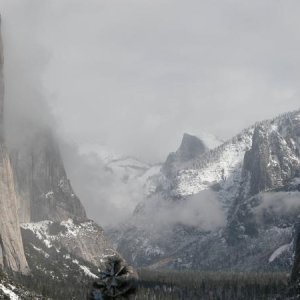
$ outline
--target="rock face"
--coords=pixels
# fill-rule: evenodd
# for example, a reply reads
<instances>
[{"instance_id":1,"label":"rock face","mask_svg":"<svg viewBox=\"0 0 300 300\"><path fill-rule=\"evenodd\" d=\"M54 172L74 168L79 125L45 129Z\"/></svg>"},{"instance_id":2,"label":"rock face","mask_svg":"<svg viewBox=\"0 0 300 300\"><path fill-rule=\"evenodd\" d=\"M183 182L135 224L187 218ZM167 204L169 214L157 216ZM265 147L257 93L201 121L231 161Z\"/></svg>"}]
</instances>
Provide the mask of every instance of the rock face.
<instances>
[{"instance_id":1,"label":"rock face","mask_svg":"<svg viewBox=\"0 0 300 300\"><path fill-rule=\"evenodd\" d=\"M12 151L11 157L17 190L19 197L19 213L23 229L35 228L34 233L38 236L44 236L48 235L54 239L56 247L89 263L100 266L104 256L108 253L113 253L114 251L105 236L102 228L92 221L87 218L84 208L74 191L68 179L57 143L50 130L43 130L21 147ZM23 239L26 244L28 235L23 235ZM56 234L51 234L53 230L57 230Z\"/></svg>"},{"instance_id":2,"label":"rock face","mask_svg":"<svg viewBox=\"0 0 300 300\"><path fill-rule=\"evenodd\" d=\"M24 242L28 251L28 228L38 228L37 222L45 222L39 231L35 232L38 237L48 235L52 237L56 248L90 264L100 266L104 257L110 253L115 253L105 236L101 227L87 218L85 210L79 199L74 192L65 170L58 144L51 130L47 128L36 128L16 145L10 145L9 155L5 145L3 123L4 88L2 68L3 62L2 44L1 43L0 64L0 266L11 270L25 273L29 270L23 247ZM31 268L35 268L35 264L32 260L31 255L27 250L26 254L31 263ZM33 247L38 247L34 244L39 239L29 239ZM23 227L23 241L21 236L20 223ZM52 230L57 230L56 234L52 234Z\"/></svg>"},{"instance_id":3,"label":"rock face","mask_svg":"<svg viewBox=\"0 0 300 300\"><path fill-rule=\"evenodd\" d=\"M122 229L116 228L110 232L118 248L130 261L139 265L158 267L189 268L198 268L206 270L237 270L241 271L276 270L290 270L292 265L294 223L299 222L300 205L300 110L279 116L274 119L258 123L216 148L196 155L187 161L183 159L178 159L175 172L162 171L154 180L157 187L154 193L142 202L132 218ZM222 225L210 230L203 230L203 226L192 225L188 222L182 223L182 218L178 218L182 211L176 210L177 214L163 216L170 221L176 226L165 226L156 231L155 223L159 221L156 217L163 206L169 203L175 206L178 202L183 203L188 207L195 196L202 200L204 191L212 191L226 221ZM144 226L145 220L144 215L154 221L148 226ZM210 205L202 208L209 214ZM187 210L181 205L183 213L194 210ZM204 195L210 204L212 199ZM206 220L201 213L198 218ZM217 218L214 213L211 218ZM154 202L157 207L153 208ZM166 164L170 165L168 159Z\"/></svg>"},{"instance_id":4,"label":"rock face","mask_svg":"<svg viewBox=\"0 0 300 300\"><path fill-rule=\"evenodd\" d=\"M186 163L197 158L199 156L203 154L208 151L207 146L200 139L195 136L190 135L186 133L183 136L181 144L179 148L176 152L169 154L168 158L163 166L162 170L168 177L172 177L178 170L183 168Z\"/></svg>"},{"instance_id":5,"label":"rock face","mask_svg":"<svg viewBox=\"0 0 300 300\"><path fill-rule=\"evenodd\" d=\"M256 127L253 135L252 148L245 154L244 163L244 173L245 177L250 176L250 187L249 194L254 195L260 192L285 185L291 178L294 178L299 170L299 133L293 129L300 125L299 124L298 115L289 118L281 124L263 124Z\"/></svg>"},{"instance_id":6,"label":"rock face","mask_svg":"<svg viewBox=\"0 0 300 300\"><path fill-rule=\"evenodd\" d=\"M4 94L2 42L0 45L0 267L12 271L25 273L29 272L28 261L33 274L38 276L55 277L55 269L61 276L58 281L66 277L76 279L76 272L71 276L72 271L79 270L85 275L97 277L91 270L98 272L107 256L116 254L106 237L101 227L87 218L85 210L79 199L74 192L65 170L58 144L51 130L47 128L36 128L18 142L18 145L10 145L9 152L5 144L3 120ZM58 267L56 258L59 258L62 265ZM26 254L24 251L23 242L26 248ZM20 223L22 227L22 236L21 234ZM47 271L47 266L52 267ZM54 260L48 263L48 259Z\"/></svg>"},{"instance_id":7,"label":"rock face","mask_svg":"<svg viewBox=\"0 0 300 300\"><path fill-rule=\"evenodd\" d=\"M63 254L67 255L64 260L69 260L67 253L75 258L72 259L79 259L89 265L94 266L94 270L103 266L106 257L116 254L110 243L106 238L102 229L92 221L76 222L71 219L62 222L44 221L34 223L24 223L21 225L23 238L25 242L26 254L32 257L32 252L39 251L34 247L38 246L39 249L43 249L44 256L51 257L60 254L59 255L63 260ZM54 263L55 265L55 258L53 257ZM32 266L32 268L36 268L36 266ZM64 273L68 273L66 269Z\"/></svg>"},{"instance_id":8,"label":"rock face","mask_svg":"<svg viewBox=\"0 0 300 300\"><path fill-rule=\"evenodd\" d=\"M200 139L195 136L184 133L183 138L180 146L176 153L177 157L177 159L181 161L181 162L185 162L196 158L200 155L206 152L208 149L204 143Z\"/></svg>"},{"instance_id":9,"label":"rock face","mask_svg":"<svg viewBox=\"0 0 300 300\"><path fill-rule=\"evenodd\" d=\"M33 222L45 220L57 221L58 222L71 218L79 221L83 221L87 220L85 211L79 199L75 194L67 177L58 146L50 130L43 130L35 136L24 145L18 149L13 150L11 155L17 189L19 196L19 213L21 222Z\"/></svg>"},{"instance_id":10,"label":"rock face","mask_svg":"<svg viewBox=\"0 0 300 300\"><path fill-rule=\"evenodd\" d=\"M0 140L2 144L4 141L4 98L4 76L3 72L4 56L3 49L2 36L0 33L0 126ZM1 29L1 15L0 17L0 31Z\"/></svg>"},{"instance_id":11,"label":"rock face","mask_svg":"<svg viewBox=\"0 0 300 300\"><path fill-rule=\"evenodd\" d=\"M28 273L28 267L23 248L23 246L18 219L16 203L16 194L14 186L14 180L8 154L3 143L0 147L0 206L1 210L0 223L0 265L5 268L14 271L20 271L24 273Z\"/></svg>"},{"instance_id":12,"label":"rock face","mask_svg":"<svg viewBox=\"0 0 300 300\"><path fill-rule=\"evenodd\" d=\"M102 230L97 224L87 219L85 210L75 193L67 177L58 145L50 129L38 129L15 148L11 148L9 155L5 145L3 123L4 88L2 68L3 62L2 44L1 43L0 65L0 195L0 266L13 271L28 272L29 270L24 251L20 227L20 223L26 223L28 228L36 228L35 222L45 221L49 226L49 231L54 228L59 228L62 232L56 236L55 245L66 252L91 264L99 266L105 254L113 251ZM28 248L27 234L23 235L24 241ZM30 255L26 253L31 262L31 267L34 268ZM48 233L48 226L45 233ZM69 230L68 234L63 234ZM43 234L39 232L39 237Z\"/></svg>"},{"instance_id":13,"label":"rock face","mask_svg":"<svg viewBox=\"0 0 300 300\"><path fill-rule=\"evenodd\" d=\"M29 269L27 263L24 252L21 236L17 211L17 204L16 195L12 170L8 153L6 148L4 139L3 118L4 96L3 65L3 57L2 42L0 41L0 87L0 266L13 271L27 273Z\"/></svg>"}]
</instances>

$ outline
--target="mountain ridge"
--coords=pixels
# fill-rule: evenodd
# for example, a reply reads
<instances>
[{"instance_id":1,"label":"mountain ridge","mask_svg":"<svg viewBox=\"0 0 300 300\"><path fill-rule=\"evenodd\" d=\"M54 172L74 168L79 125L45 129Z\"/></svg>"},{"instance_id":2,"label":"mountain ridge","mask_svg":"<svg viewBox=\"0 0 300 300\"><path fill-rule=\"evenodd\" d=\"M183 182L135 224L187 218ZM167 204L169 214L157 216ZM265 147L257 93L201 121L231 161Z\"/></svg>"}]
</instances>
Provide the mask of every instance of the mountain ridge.
<instances>
[{"instance_id":1,"label":"mountain ridge","mask_svg":"<svg viewBox=\"0 0 300 300\"><path fill-rule=\"evenodd\" d=\"M169 260L167 253L173 252L174 254L165 267L184 268L201 268L213 270L220 269L226 270L230 269L269 270L290 270L292 263L292 247L284 246L292 244L293 236L293 227L297 220L296 211L300 213L299 208L294 202L294 197L298 197L297 186L293 188L292 180L298 178L300 166L299 150L300 146L300 109L280 115L272 119L259 122L247 128L215 149L203 153L169 177L162 173L157 176L155 192L140 204L136 214L128 223L126 229L112 231L111 236L121 253L125 253L132 263L141 264L145 266L156 264L161 260ZM204 191L211 191L221 205L223 214L226 218L226 223L218 229L208 232L196 227L190 227L180 223L171 229L161 229L159 234L151 230L151 226L142 226L143 216L154 211L159 211L167 202L176 207L180 203L191 203L191 197L197 196L201 198ZM278 209L271 208L273 193L277 194L274 202L278 206L291 205L296 213L291 214L287 206L282 215L278 215ZM157 249L155 255L149 256L147 260L142 258L147 255L148 248ZM241 252L240 258L235 261L236 252ZM227 257L227 263L222 262L221 256ZM263 215L262 211L266 216L259 220L257 214ZM176 216L169 216L172 220L176 223ZM185 250L180 250L180 244L185 245ZM249 247L253 249L251 253L247 254ZM270 240L270 233L274 236L274 240ZM147 206L152 208L147 213ZM296 194L288 195L294 190ZM155 215L151 216L155 223ZM130 259L129 252L133 252ZM138 242L133 241L138 237Z\"/></svg>"}]
</instances>

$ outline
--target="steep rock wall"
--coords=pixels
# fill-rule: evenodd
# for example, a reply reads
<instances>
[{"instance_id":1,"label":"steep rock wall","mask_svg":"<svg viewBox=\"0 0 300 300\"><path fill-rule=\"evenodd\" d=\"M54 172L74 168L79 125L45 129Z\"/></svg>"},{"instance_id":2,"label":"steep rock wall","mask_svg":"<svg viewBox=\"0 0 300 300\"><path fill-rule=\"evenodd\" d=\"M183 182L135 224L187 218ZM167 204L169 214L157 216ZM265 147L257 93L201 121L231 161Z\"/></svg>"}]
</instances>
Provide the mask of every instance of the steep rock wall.
<instances>
[{"instance_id":1,"label":"steep rock wall","mask_svg":"<svg viewBox=\"0 0 300 300\"><path fill-rule=\"evenodd\" d=\"M24 252L22 240L20 232L20 227L17 213L16 202L16 196L12 171L9 158L6 149L4 145L0 145L0 265L5 268L14 271L20 271L24 273L29 272Z\"/></svg>"},{"instance_id":2,"label":"steep rock wall","mask_svg":"<svg viewBox=\"0 0 300 300\"><path fill-rule=\"evenodd\" d=\"M29 270L25 256L21 235L17 210L17 202L13 175L9 157L4 141L3 111L4 103L4 90L3 67L3 51L2 42L0 39L0 267L13 271L27 273Z\"/></svg>"},{"instance_id":3,"label":"steep rock wall","mask_svg":"<svg viewBox=\"0 0 300 300\"><path fill-rule=\"evenodd\" d=\"M31 138L23 145L19 148L12 151L11 155L17 189L19 196L19 215L22 223L35 222L46 220L59 222L71 218L79 221L83 221L87 220L85 210L79 199L74 192L66 174L58 145L50 130L46 129Z\"/></svg>"}]
</instances>

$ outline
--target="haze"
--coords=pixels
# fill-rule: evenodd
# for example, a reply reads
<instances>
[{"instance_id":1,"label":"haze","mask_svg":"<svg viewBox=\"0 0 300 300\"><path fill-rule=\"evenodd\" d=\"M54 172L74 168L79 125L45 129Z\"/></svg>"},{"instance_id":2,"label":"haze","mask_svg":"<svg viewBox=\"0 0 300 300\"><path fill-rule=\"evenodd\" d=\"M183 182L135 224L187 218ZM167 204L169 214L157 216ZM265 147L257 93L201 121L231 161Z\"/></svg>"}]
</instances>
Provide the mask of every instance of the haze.
<instances>
[{"instance_id":1,"label":"haze","mask_svg":"<svg viewBox=\"0 0 300 300\"><path fill-rule=\"evenodd\" d=\"M173 0L84 0L0 0L5 44L5 64L7 101L6 106L8 129L11 139L18 140L24 136L24 120L30 120L33 129L38 124L51 124L59 134L62 140L79 148L102 146L109 152L134 156L151 163L162 162L169 152L177 149L183 132L199 135L204 131L225 140L253 123L299 107L300 57L299 13L300 1L279 1L189 0L185 1ZM69 174L78 174L78 167L75 162L68 164ZM84 194L79 178L75 178L79 194ZM92 211L93 206L86 200L88 208Z\"/></svg>"}]
</instances>

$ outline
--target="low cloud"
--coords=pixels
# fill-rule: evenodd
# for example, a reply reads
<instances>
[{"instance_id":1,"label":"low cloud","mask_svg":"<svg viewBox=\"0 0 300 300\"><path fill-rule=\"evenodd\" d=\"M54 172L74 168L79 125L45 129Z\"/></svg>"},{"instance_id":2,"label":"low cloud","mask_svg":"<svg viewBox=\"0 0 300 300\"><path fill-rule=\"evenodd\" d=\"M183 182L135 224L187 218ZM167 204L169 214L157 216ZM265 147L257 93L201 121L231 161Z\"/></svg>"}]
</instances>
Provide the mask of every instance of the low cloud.
<instances>
[{"instance_id":1,"label":"low cloud","mask_svg":"<svg viewBox=\"0 0 300 300\"><path fill-rule=\"evenodd\" d=\"M56 124L47 101L49 96L45 89L43 81L43 74L51 58L50 53L40 40L40 16L42 5L37 3L40 1L0 0L2 17L1 28L3 38L4 50L4 68L5 90L5 125L7 141L10 146L19 146L42 128L50 126L54 128Z\"/></svg>"},{"instance_id":2,"label":"low cloud","mask_svg":"<svg viewBox=\"0 0 300 300\"><path fill-rule=\"evenodd\" d=\"M80 146L91 143L102 143L121 154L133 155L150 162L163 161L169 152L175 150L183 132L193 132L208 131L226 139L256 121L274 116L285 111L299 108L300 81L299 37L299 1L291 1L282 6L282 2L258 1L204 1L154 0L150 1L130 0L126 1L70 0L0 0L5 48L6 112L6 128L9 144L19 144L40 127L51 125L61 137ZM79 156L71 151L64 155L69 175L90 216L104 224L122 221L140 200L140 187L133 183L125 184L109 171L99 157ZM207 202L200 196L199 200L187 199L184 206L180 201L173 210L168 205L157 213L158 222L176 222L208 228L218 227L224 218L216 199ZM280 199L275 207L267 205L268 209L280 210ZM289 202L283 209L295 205ZM54 112L56 120L50 115Z\"/></svg>"},{"instance_id":3,"label":"low cloud","mask_svg":"<svg viewBox=\"0 0 300 300\"><path fill-rule=\"evenodd\" d=\"M160 228L167 227L171 227L179 224L197 228L206 231L213 231L225 225L226 221L226 217L216 193L209 191L204 191L185 199L169 201L162 201L161 196L155 196L147 199L145 206L143 209L145 213L141 217L140 224L144 224L147 228L148 225Z\"/></svg>"},{"instance_id":4,"label":"low cloud","mask_svg":"<svg viewBox=\"0 0 300 300\"><path fill-rule=\"evenodd\" d=\"M126 180L114 170L110 169L105 161L95 153L83 153L77 150L75 145L61 143L63 145L62 150L67 171L75 190L87 209L88 215L104 227L111 227L131 219L134 210L142 204L142 209L144 213L140 213L135 215L138 226L153 228L169 228L179 224L191 227L195 227L205 231L210 231L215 230L225 225L226 221L226 217L216 193L212 191L203 191L195 195L179 200L174 201L162 198L165 197L161 193L145 199L143 182L135 178L131 180Z\"/></svg>"},{"instance_id":5,"label":"low cloud","mask_svg":"<svg viewBox=\"0 0 300 300\"><path fill-rule=\"evenodd\" d=\"M82 154L75 145L66 144L61 140L61 148L67 173L77 194L86 208L88 216L104 227L116 225L124 221L131 216L138 202L142 200L143 194L143 186L136 180L132 180L126 181L113 170L96 154L91 153L87 154Z\"/></svg>"},{"instance_id":6,"label":"low cloud","mask_svg":"<svg viewBox=\"0 0 300 300\"><path fill-rule=\"evenodd\" d=\"M283 6L280 1L238 1L154 0L150 1L130 0L123 1L73 0L0 0L5 34L7 64L7 89L16 110L28 112L43 119L47 112L39 109L41 102L32 103L32 99L45 98L59 120L60 131L68 139L74 140L79 144L95 141L103 142L114 150L152 162L162 161L170 151L174 150L183 132L208 131L222 138L228 138L255 122L289 110L299 108L299 86L300 70L298 29L300 24L298 13L300 5L299 1L290 1ZM41 82L47 90L32 93L27 87L38 89ZM8 46L9 39L14 39L12 46Z\"/></svg>"},{"instance_id":7,"label":"low cloud","mask_svg":"<svg viewBox=\"0 0 300 300\"><path fill-rule=\"evenodd\" d=\"M255 214L258 220L262 220L266 214L272 215L280 217L281 216L290 216L294 214L300 214L300 192L272 192L270 193L265 193L261 195L260 203L255 209Z\"/></svg>"}]
</instances>

